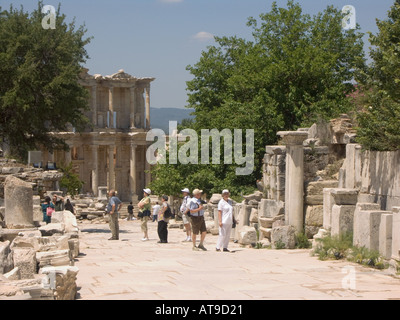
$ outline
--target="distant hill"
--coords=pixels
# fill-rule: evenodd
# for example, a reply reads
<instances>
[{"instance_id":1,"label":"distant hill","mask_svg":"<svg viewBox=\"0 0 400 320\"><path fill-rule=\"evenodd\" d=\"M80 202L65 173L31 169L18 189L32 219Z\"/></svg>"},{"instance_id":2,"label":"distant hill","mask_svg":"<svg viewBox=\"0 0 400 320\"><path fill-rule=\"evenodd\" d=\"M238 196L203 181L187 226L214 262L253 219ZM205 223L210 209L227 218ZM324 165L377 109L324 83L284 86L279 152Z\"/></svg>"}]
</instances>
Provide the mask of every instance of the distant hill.
<instances>
[{"instance_id":1,"label":"distant hill","mask_svg":"<svg viewBox=\"0 0 400 320\"><path fill-rule=\"evenodd\" d=\"M150 111L151 124L151 128L156 129L162 129L167 135L169 131L169 121L177 121L179 125L183 119L192 119L195 117L190 115L190 113L194 112L194 109L168 108L151 108Z\"/></svg>"}]
</instances>

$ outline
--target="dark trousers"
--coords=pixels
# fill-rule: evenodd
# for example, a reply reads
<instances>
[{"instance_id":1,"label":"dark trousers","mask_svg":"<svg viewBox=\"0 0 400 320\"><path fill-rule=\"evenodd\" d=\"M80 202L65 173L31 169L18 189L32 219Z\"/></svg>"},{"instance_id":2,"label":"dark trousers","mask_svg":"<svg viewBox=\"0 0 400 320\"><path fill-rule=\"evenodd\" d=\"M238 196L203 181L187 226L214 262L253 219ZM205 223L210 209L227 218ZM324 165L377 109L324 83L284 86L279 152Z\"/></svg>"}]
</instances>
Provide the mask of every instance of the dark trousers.
<instances>
[{"instance_id":1,"label":"dark trousers","mask_svg":"<svg viewBox=\"0 0 400 320\"><path fill-rule=\"evenodd\" d=\"M168 223L162 220L158 222L158 234L161 242L163 243L167 243L168 233L168 227L167 229Z\"/></svg>"}]
</instances>

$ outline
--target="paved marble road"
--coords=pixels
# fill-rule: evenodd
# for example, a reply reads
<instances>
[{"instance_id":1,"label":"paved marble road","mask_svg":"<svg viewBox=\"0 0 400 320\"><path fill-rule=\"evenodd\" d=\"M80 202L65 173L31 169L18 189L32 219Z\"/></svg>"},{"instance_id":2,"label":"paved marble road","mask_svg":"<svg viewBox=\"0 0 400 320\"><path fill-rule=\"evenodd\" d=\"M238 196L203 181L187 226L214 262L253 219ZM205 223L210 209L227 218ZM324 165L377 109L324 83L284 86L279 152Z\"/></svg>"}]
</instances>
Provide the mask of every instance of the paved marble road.
<instances>
[{"instance_id":1,"label":"paved marble road","mask_svg":"<svg viewBox=\"0 0 400 320\"><path fill-rule=\"evenodd\" d=\"M321 261L310 255L310 250L279 250L243 248L232 241L229 248L234 252L228 253L215 251L217 236L207 235L205 243L208 252L192 251L192 243L182 242L186 234L180 229L169 229L169 244L158 244L156 223L149 223L150 241L141 242L142 235L139 222L120 220L120 241L108 241L110 234L108 225L84 223L80 224L80 248L81 254L76 260L75 265L80 269L77 281L78 289L78 299L85 300L243 300L283 299L306 300L400 299L400 280L389 275L387 271L380 271L343 261Z\"/></svg>"}]
</instances>

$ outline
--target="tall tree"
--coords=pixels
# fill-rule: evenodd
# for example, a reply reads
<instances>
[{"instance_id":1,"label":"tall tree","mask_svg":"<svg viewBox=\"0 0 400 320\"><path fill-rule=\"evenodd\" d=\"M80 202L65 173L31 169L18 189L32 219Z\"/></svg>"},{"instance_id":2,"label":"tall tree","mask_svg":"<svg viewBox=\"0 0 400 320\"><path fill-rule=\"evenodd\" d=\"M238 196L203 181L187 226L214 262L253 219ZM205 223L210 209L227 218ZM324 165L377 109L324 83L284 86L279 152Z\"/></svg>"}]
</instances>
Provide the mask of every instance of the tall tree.
<instances>
[{"instance_id":1,"label":"tall tree","mask_svg":"<svg viewBox=\"0 0 400 320\"><path fill-rule=\"evenodd\" d=\"M360 90L363 93L361 101L364 106L358 116L358 140L366 149L382 151L391 151L400 149L400 42L400 1L396 0L388 13L388 19L383 21L377 20L377 25L379 29L378 34L374 35L370 33L370 42L373 47L370 54L372 59L372 63L364 74L360 81L361 85Z\"/></svg>"},{"instance_id":2,"label":"tall tree","mask_svg":"<svg viewBox=\"0 0 400 320\"><path fill-rule=\"evenodd\" d=\"M303 126L307 126L320 119L328 119L346 111L351 107L347 97L354 89L354 70L363 70L365 62L363 48L362 35L358 29L346 31L342 29L343 15L340 10L331 6L314 16L303 13L301 5L289 0L286 8L280 8L274 1L271 11L260 15L260 19L250 18L247 25L253 29L253 41L233 37L215 37L216 46L211 46L201 54L199 62L187 68L193 76L192 80L187 82L189 108L195 109L195 120L191 127L200 133L202 129L255 129L255 159L256 169L253 174L246 177L235 177L232 173L235 165L208 166L214 179L228 183L226 186L240 190L241 186L255 185L255 181L261 177L261 167L266 145L275 144L278 140L276 133L280 130L293 130ZM217 188L212 188L212 191L221 192ZM206 170L203 166L197 170Z\"/></svg>"},{"instance_id":3,"label":"tall tree","mask_svg":"<svg viewBox=\"0 0 400 320\"><path fill-rule=\"evenodd\" d=\"M9 146L13 154L22 158L26 157L27 150L37 148L42 144L51 150L56 147L66 148L65 142L47 133L57 131L65 131L69 123L80 131L89 123L82 113L87 109L88 92L77 82L82 66L88 57L85 47L91 39L85 37L86 30L84 26L76 27L74 21L67 23L65 15L60 13L60 6L56 12L55 29L43 29L42 22L46 14L42 14L43 4L40 0L36 9L31 13L24 12L23 8L15 9L12 5L8 10L0 11L0 136Z\"/></svg>"}]
</instances>

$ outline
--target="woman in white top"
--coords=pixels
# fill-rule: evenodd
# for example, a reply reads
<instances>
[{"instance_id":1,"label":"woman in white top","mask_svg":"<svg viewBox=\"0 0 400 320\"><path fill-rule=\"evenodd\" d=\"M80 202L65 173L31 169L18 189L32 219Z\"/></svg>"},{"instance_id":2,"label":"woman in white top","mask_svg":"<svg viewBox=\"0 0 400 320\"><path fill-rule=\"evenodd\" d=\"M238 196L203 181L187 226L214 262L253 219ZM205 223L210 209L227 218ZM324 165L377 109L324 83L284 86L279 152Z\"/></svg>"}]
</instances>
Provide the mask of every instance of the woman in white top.
<instances>
[{"instance_id":1,"label":"woman in white top","mask_svg":"<svg viewBox=\"0 0 400 320\"><path fill-rule=\"evenodd\" d=\"M229 198L230 194L228 190L223 190L222 195L222 199L219 201L218 206L219 231L219 236L217 244L216 251L220 251L222 247L224 252L229 252L228 247L229 242L233 223L234 219L233 214L233 202Z\"/></svg>"}]
</instances>

